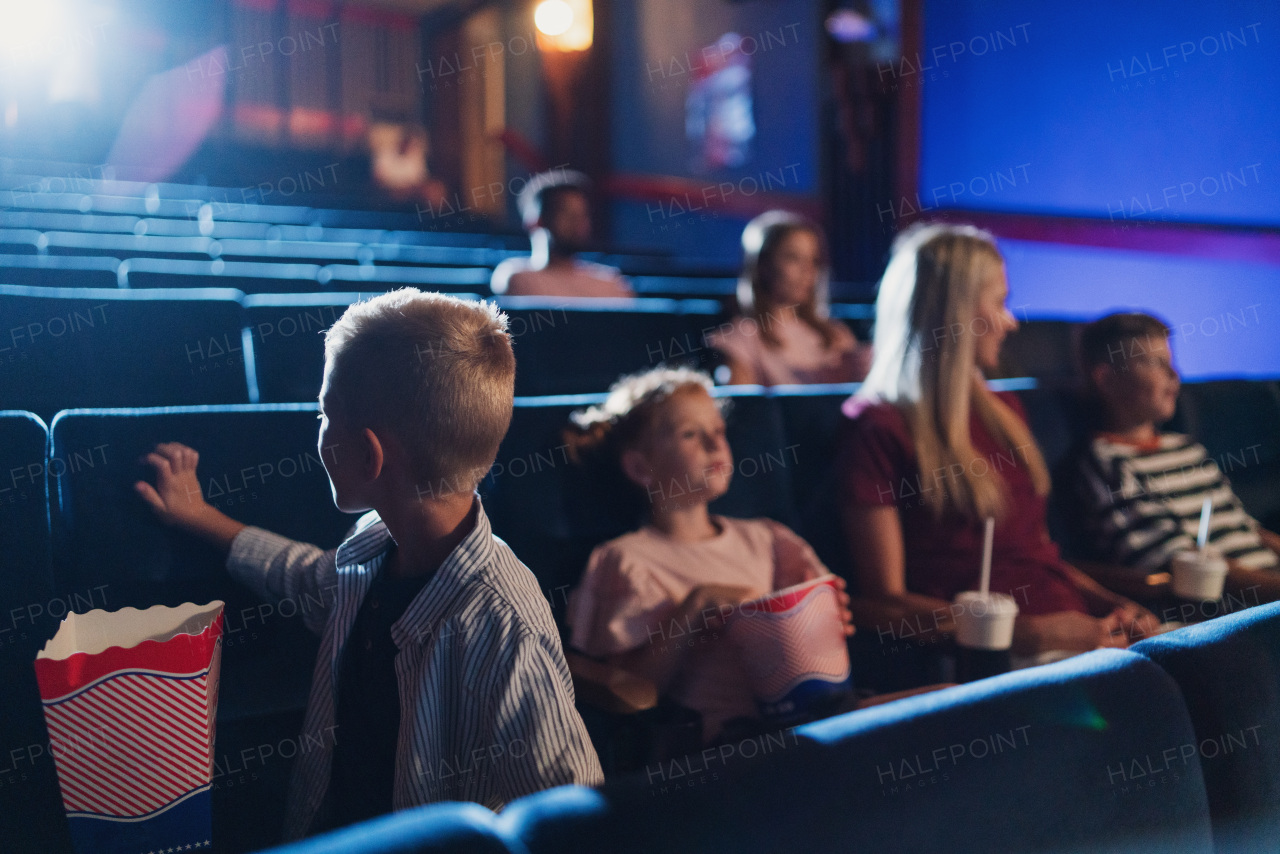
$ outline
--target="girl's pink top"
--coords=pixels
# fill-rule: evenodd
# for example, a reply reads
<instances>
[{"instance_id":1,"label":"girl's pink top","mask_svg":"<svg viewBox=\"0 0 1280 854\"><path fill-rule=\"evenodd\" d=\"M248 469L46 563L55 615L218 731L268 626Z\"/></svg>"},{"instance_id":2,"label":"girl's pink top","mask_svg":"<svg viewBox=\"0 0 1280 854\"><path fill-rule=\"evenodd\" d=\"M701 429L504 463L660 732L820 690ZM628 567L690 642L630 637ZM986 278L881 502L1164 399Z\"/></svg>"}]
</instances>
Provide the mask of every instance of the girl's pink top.
<instances>
[{"instance_id":1,"label":"girl's pink top","mask_svg":"<svg viewBox=\"0 0 1280 854\"><path fill-rule=\"evenodd\" d=\"M828 573L809 545L789 528L770 519L737 519L712 515L720 534L710 539L692 543L674 542L650 525L600 545L593 551L581 584L570 596L568 615L572 646L589 655L603 657L645 648L659 654L664 646L683 645L689 649L687 663L668 691L673 700L702 714L704 739L711 741L730 718L756 715L756 707L734 646L709 615L676 622L675 611L698 585L744 586L761 595Z\"/></svg>"}]
</instances>

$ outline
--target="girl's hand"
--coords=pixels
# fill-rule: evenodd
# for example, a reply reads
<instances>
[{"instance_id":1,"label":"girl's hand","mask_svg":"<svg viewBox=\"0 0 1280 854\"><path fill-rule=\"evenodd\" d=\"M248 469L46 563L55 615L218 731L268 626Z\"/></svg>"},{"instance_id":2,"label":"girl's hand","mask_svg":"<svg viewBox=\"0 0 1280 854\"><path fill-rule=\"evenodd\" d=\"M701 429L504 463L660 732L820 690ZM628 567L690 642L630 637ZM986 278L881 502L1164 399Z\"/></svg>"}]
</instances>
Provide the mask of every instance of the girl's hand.
<instances>
[{"instance_id":1,"label":"girl's hand","mask_svg":"<svg viewBox=\"0 0 1280 854\"><path fill-rule=\"evenodd\" d=\"M740 603L766 595L751 588L727 585L700 585L692 590L680 606L679 612L682 618L700 620L709 629L717 629L723 626L726 620L737 608Z\"/></svg>"},{"instance_id":2,"label":"girl's hand","mask_svg":"<svg viewBox=\"0 0 1280 854\"><path fill-rule=\"evenodd\" d=\"M856 629L853 623L850 607L851 599L846 590L847 584L844 578L837 576L835 582L837 589L837 598L845 637L851 636L855 633Z\"/></svg>"}]
</instances>

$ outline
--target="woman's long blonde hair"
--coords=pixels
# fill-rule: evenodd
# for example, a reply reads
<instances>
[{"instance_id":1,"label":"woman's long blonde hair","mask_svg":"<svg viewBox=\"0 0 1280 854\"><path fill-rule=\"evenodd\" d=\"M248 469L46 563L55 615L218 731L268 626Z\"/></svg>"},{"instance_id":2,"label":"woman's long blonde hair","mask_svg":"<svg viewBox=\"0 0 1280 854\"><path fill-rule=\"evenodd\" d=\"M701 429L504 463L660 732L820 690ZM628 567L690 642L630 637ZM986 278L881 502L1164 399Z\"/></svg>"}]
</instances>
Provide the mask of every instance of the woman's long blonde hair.
<instances>
[{"instance_id":1,"label":"woman's long blonde hair","mask_svg":"<svg viewBox=\"0 0 1280 854\"><path fill-rule=\"evenodd\" d=\"M897 238L877 295L873 364L858 395L892 403L903 412L916 447L922 481L932 478L920 495L937 518L949 511L977 518L1004 515L1008 498L1003 478L990 460L975 473L977 454L970 435L970 412L976 411L984 426L1027 467L1038 495L1048 495L1050 481L1047 467L1027 425L991 391L976 365L974 321L986 272L1003 262L991 234L971 226L927 225L910 228Z\"/></svg>"}]
</instances>

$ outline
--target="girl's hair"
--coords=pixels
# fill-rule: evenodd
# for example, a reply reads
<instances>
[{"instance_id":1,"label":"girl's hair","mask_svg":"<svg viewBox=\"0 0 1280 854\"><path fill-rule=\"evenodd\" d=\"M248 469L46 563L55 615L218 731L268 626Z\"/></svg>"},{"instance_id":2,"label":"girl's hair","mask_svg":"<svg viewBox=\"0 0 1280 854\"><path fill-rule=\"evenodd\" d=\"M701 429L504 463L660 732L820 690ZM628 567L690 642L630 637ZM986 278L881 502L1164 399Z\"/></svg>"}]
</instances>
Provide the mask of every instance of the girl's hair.
<instances>
[{"instance_id":1,"label":"girl's hair","mask_svg":"<svg viewBox=\"0 0 1280 854\"><path fill-rule=\"evenodd\" d=\"M622 452L635 446L643 440L663 404L678 394L696 389L711 394L714 384L708 374L689 368L663 368L652 369L623 377L612 385L605 400L597 405L570 414L571 425L564 432L570 458L582 463L602 453L616 463ZM725 399L717 399L717 405L724 409Z\"/></svg>"},{"instance_id":2,"label":"girl's hair","mask_svg":"<svg viewBox=\"0 0 1280 854\"><path fill-rule=\"evenodd\" d=\"M1028 470L1038 495L1049 494L1048 469L1026 423L992 392L976 367L974 319L987 272L1004 264L991 234L971 226L926 225L909 228L896 239L877 297L873 365L858 395L895 404L904 414L916 448L922 477L936 480L936 488L922 491L924 500L936 517L949 510L973 517L1002 516L1009 498L996 466L989 460L979 469L969 429L971 408L997 440L1014 451Z\"/></svg>"},{"instance_id":3,"label":"girl's hair","mask_svg":"<svg viewBox=\"0 0 1280 854\"><path fill-rule=\"evenodd\" d=\"M743 315L757 321L761 335L767 346L777 348L780 342L774 329L776 303L772 294L773 279L777 253L784 240L795 232L809 232L818 241L820 270L815 287L808 300L796 308L796 315L821 336L824 349L830 347L834 340L834 333L828 319L829 256L824 235L815 223L803 217L782 210L773 210L761 214L748 223L742 234L743 262L737 288L737 300Z\"/></svg>"}]
</instances>

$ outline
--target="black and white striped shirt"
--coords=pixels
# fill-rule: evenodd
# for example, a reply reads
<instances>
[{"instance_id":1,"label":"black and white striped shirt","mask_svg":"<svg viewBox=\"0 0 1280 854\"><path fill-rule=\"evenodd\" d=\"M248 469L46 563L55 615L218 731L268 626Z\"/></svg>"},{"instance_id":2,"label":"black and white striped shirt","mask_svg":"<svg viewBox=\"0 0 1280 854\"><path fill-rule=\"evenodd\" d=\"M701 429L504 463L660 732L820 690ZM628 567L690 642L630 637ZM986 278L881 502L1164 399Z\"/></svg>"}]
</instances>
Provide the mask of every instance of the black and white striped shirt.
<instances>
[{"instance_id":1,"label":"black and white striped shirt","mask_svg":"<svg viewBox=\"0 0 1280 854\"><path fill-rule=\"evenodd\" d=\"M574 691L550 608L533 575L493 533L477 494L476 524L392 626L401 711L392 805L397 810L443 800L471 800L495 810L517 797L561 784L597 785L604 781L600 764L574 705ZM363 599L384 560L391 540L385 526L373 511L361 518L350 537L335 551L327 551L256 528L245 528L233 543L227 569L267 599L325 603L303 611L308 628L323 635L302 733L333 732L340 656ZM329 783L333 745L343 735L339 732L298 757L288 799L285 838L298 839L313 829Z\"/></svg>"},{"instance_id":2,"label":"black and white striped shirt","mask_svg":"<svg viewBox=\"0 0 1280 854\"><path fill-rule=\"evenodd\" d=\"M1213 499L1209 542L1246 569L1276 567L1278 557L1261 542L1256 521L1247 514L1215 460L1207 455L1205 448L1184 434L1165 433L1150 447L1140 447L1103 436L1094 437L1078 468L1080 493L1086 512L1087 531L1099 558L1150 571L1165 567L1176 552L1194 549L1202 506L1206 497Z\"/></svg>"}]
</instances>

